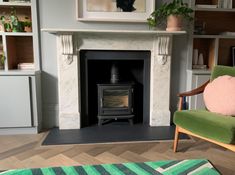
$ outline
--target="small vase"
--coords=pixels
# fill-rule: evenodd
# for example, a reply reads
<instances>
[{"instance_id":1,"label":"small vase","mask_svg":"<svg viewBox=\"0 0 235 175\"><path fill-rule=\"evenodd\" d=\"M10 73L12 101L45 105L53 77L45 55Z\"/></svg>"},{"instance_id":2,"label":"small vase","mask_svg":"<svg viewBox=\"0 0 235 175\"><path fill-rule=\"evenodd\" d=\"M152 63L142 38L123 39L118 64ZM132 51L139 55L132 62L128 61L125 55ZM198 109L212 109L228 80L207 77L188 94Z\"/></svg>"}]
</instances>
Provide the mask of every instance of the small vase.
<instances>
[{"instance_id":1,"label":"small vase","mask_svg":"<svg viewBox=\"0 0 235 175\"><path fill-rule=\"evenodd\" d=\"M203 54L201 53L198 58L198 65L204 65L204 61Z\"/></svg>"},{"instance_id":2,"label":"small vase","mask_svg":"<svg viewBox=\"0 0 235 175\"><path fill-rule=\"evenodd\" d=\"M193 65L197 65L198 63L198 49L194 49L193 52Z\"/></svg>"}]
</instances>

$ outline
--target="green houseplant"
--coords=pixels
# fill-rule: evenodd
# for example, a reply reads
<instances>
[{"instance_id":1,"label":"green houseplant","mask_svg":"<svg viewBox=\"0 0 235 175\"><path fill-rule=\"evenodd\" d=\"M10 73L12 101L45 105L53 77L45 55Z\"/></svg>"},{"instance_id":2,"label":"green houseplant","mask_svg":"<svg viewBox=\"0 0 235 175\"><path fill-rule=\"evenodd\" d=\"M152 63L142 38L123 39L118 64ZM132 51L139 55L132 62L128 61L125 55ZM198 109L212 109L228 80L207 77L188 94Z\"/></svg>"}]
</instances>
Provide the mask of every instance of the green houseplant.
<instances>
[{"instance_id":1,"label":"green houseplant","mask_svg":"<svg viewBox=\"0 0 235 175\"><path fill-rule=\"evenodd\" d=\"M4 31L9 32L13 31L12 30L11 25L9 21L7 21L5 16L1 16L0 19L1 22L3 27Z\"/></svg>"},{"instance_id":2,"label":"green houseplant","mask_svg":"<svg viewBox=\"0 0 235 175\"><path fill-rule=\"evenodd\" d=\"M24 27L24 31L27 32L32 32L32 23L30 19L28 18L30 17L25 17L25 21L22 21Z\"/></svg>"},{"instance_id":3,"label":"green houseplant","mask_svg":"<svg viewBox=\"0 0 235 175\"><path fill-rule=\"evenodd\" d=\"M11 13L10 15L10 19L13 33L14 32L22 32L24 31L23 27L23 23L19 20L16 14L16 8L14 7L12 7Z\"/></svg>"},{"instance_id":4,"label":"green houseplant","mask_svg":"<svg viewBox=\"0 0 235 175\"><path fill-rule=\"evenodd\" d=\"M189 21L190 21L193 19L191 15L193 12L193 11L190 7L189 9L188 3L184 3L183 0L173 0L173 1L169 3L165 3L160 6L160 8L156 9L150 16L147 20L150 27L151 28L163 25L167 20L167 31L178 31L182 29L182 20L185 19Z\"/></svg>"},{"instance_id":5,"label":"green houseplant","mask_svg":"<svg viewBox=\"0 0 235 175\"><path fill-rule=\"evenodd\" d=\"M16 9L15 7L11 7L11 11L10 14L8 14L4 16L4 15L0 17L0 20L4 29L4 31L9 32L23 32L24 30L24 23L18 19L18 16L16 14Z\"/></svg>"}]
</instances>

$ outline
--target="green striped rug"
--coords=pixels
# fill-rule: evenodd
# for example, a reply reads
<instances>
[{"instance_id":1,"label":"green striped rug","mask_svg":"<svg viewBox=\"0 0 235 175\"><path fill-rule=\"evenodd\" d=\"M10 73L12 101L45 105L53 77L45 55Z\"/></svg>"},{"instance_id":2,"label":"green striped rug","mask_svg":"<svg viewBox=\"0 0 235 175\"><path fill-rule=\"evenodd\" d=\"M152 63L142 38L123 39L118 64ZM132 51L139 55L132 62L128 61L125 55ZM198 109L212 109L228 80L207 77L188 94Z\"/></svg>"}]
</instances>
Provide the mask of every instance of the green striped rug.
<instances>
[{"instance_id":1,"label":"green striped rug","mask_svg":"<svg viewBox=\"0 0 235 175\"><path fill-rule=\"evenodd\" d=\"M178 161L174 160L168 161L146 162L142 163L134 163L112 164L91 165L81 166L54 167L35 169L29 169L11 170L0 174L3 175L163 175L184 175L188 174L193 175L219 175L218 171L212 166L208 160L202 160L199 159L195 160L182 160Z\"/></svg>"}]
</instances>

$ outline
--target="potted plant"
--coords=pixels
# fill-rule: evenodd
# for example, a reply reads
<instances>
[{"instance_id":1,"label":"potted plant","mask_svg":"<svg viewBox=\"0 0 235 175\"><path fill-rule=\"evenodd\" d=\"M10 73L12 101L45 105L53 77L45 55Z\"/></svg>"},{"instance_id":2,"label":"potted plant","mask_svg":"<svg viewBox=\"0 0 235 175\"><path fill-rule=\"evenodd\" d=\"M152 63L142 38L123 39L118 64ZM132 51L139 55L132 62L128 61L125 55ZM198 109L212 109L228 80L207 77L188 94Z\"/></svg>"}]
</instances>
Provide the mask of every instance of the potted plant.
<instances>
[{"instance_id":1,"label":"potted plant","mask_svg":"<svg viewBox=\"0 0 235 175\"><path fill-rule=\"evenodd\" d=\"M29 18L30 17L25 17L25 21L22 22L24 27L24 31L27 32L32 32L32 23Z\"/></svg>"},{"instance_id":2,"label":"potted plant","mask_svg":"<svg viewBox=\"0 0 235 175\"><path fill-rule=\"evenodd\" d=\"M16 14L16 10L15 7L12 7L10 18L12 29L13 32L22 32L24 31L23 24L21 21L20 22Z\"/></svg>"},{"instance_id":3,"label":"potted plant","mask_svg":"<svg viewBox=\"0 0 235 175\"><path fill-rule=\"evenodd\" d=\"M11 10L10 15L4 16L4 15L0 17L0 20L4 29L4 31L9 32L23 32L24 30L23 22L19 20L16 14L16 10L15 7L11 7Z\"/></svg>"},{"instance_id":4,"label":"potted plant","mask_svg":"<svg viewBox=\"0 0 235 175\"><path fill-rule=\"evenodd\" d=\"M5 16L1 16L0 19L2 25L5 32L11 32L12 30L11 23L10 25L9 21L7 21Z\"/></svg>"},{"instance_id":5,"label":"potted plant","mask_svg":"<svg viewBox=\"0 0 235 175\"><path fill-rule=\"evenodd\" d=\"M182 20L185 19L189 21L190 21L193 19L191 15L193 12L193 10L192 9L188 7L188 4L183 2L183 0L173 0L173 1L169 3L165 3L158 8L158 9L153 12L147 20L148 21L148 25L152 28L153 27L159 26L163 24L167 21L167 26L166 30L169 31L178 31L182 30Z\"/></svg>"}]
</instances>

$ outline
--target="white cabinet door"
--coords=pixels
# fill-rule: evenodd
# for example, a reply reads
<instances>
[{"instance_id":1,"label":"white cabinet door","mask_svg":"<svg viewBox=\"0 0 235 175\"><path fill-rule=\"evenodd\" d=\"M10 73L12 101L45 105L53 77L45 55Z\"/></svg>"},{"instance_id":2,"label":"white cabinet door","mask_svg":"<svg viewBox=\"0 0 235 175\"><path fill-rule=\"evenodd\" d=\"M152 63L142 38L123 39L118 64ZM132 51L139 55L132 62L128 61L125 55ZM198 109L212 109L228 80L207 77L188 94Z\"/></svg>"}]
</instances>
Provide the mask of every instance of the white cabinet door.
<instances>
[{"instance_id":1,"label":"white cabinet door","mask_svg":"<svg viewBox=\"0 0 235 175\"><path fill-rule=\"evenodd\" d=\"M205 107L204 101L203 98L203 94L201 94L191 97L191 100L190 109L204 109ZM192 75L192 88L194 89L200 86L210 79L210 75Z\"/></svg>"},{"instance_id":2,"label":"white cabinet door","mask_svg":"<svg viewBox=\"0 0 235 175\"><path fill-rule=\"evenodd\" d=\"M31 102L30 77L26 76L0 76L0 128L19 127L31 127L32 125Z\"/></svg>"}]
</instances>

